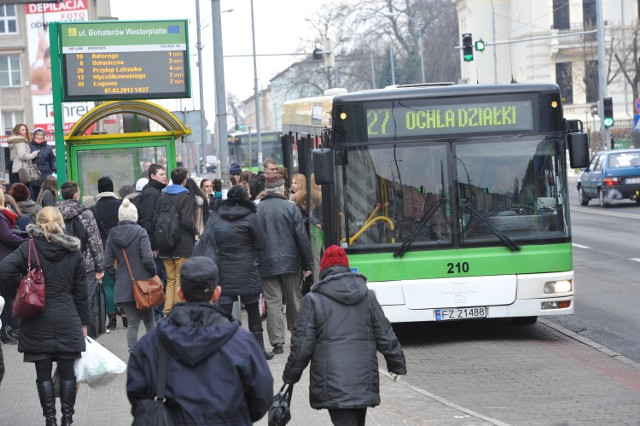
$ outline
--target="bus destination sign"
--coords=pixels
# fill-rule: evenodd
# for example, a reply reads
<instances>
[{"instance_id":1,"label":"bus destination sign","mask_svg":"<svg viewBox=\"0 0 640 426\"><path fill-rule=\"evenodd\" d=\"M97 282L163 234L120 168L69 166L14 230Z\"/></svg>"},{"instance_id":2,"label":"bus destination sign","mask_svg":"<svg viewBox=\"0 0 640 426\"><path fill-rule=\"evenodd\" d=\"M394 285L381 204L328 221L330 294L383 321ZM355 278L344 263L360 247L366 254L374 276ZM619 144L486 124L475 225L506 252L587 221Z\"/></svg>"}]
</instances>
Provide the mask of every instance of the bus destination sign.
<instances>
[{"instance_id":1,"label":"bus destination sign","mask_svg":"<svg viewBox=\"0 0 640 426\"><path fill-rule=\"evenodd\" d=\"M390 108L367 108L367 131L369 140L375 139L418 136L434 136L438 135L528 130L533 130L533 118L531 101L515 101L511 102L493 102L489 104L464 104L417 106L409 106L403 105Z\"/></svg>"},{"instance_id":2,"label":"bus destination sign","mask_svg":"<svg viewBox=\"0 0 640 426\"><path fill-rule=\"evenodd\" d=\"M185 20L170 21L104 22L84 22L62 23L60 31L63 71L64 101L79 101L133 99L184 98L190 96L189 64L187 24Z\"/></svg>"}]
</instances>

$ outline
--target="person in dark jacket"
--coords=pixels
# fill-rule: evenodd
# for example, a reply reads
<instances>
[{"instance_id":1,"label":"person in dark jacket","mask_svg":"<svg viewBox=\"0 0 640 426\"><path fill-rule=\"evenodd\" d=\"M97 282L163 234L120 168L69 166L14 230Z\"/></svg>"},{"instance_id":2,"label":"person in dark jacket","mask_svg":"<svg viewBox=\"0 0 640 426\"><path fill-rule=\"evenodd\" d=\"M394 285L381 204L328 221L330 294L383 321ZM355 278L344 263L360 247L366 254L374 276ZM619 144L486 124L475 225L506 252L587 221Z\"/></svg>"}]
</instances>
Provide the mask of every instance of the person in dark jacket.
<instances>
[{"instance_id":1,"label":"person in dark jacket","mask_svg":"<svg viewBox=\"0 0 640 426\"><path fill-rule=\"evenodd\" d=\"M266 194L258 205L257 213L267 237L267 248L261 252L259 266L267 308L267 329L274 354L282 354L285 341L285 325L282 313L282 299L284 294L287 303L286 316L288 329L292 331L296 319L299 306L298 293L298 286L302 270L305 277L312 275L313 265L313 260L309 238L307 234L301 212L294 203L287 200L284 195L284 180L276 175L266 181Z\"/></svg>"},{"instance_id":2,"label":"person in dark jacket","mask_svg":"<svg viewBox=\"0 0 640 426\"><path fill-rule=\"evenodd\" d=\"M65 221L72 221L75 216L80 217L85 237L84 247L81 245L85 261L85 265L87 274L87 291L89 299L89 309L91 320L89 324L89 336L95 339L98 335L98 325L104 321L97 321L95 305L97 287L97 283L104 275L103 263L104 253L104 249L96 221L92 212L86 207L79 203L80 193L78 183L73 181L67 181L61 185L61 193L63 201L57 204L57 207Z\"/></svg>"},{"instance_id":3,"label":"person in dark jacket","mask_svg":"<svg viewBox=\"0 0 640 426\"><path fill-rule=\"evenodd\" d=\"M57 182L57 176L50 175L45 179L43 184L38 194L35 202L43 207L50 206L55 206L57 202L58 197Z\"/></svg>"},{"instance_id":4,"label":"person in dark jacket","mask_svg":"<svg viewBox=\"0 0 640 426\"><path fill-rule=\"evenodd\" d=\"M312 286L310 293L304 296L292 336L292 348L283 373L283 383L290 384L298 382L304 369L311 362L309 393L311 407L315 409L328 409L333 425L364 425L367 407L374 407L380 404L378 363L376 351L380 351L385 358L389 372L395 375L406 375L406 365L403 350L373 292L368 290L366 276L351 271L345 250L337 246L329 246L323 255L320 267L320 281Z\"/></svg>"},{"instance_id":5,"label":"person in dark jacket","mask_svg":"<svg viewBox=\"0 0 640 426\"><path fill-rule=\"evenodd\" d=\"M33 319L23 320L17 351L24 353L24 362L35 362L38 394L47 425L56 425L56 405L52 377L53 361L56 361L61 380L60 385L60 397L62 416L62 425L71 425L76 396L76 381L74 373L74 361L81 357L81 352L85 351L85 338L89 321L89 314L84 259L80 250L80 241L76 238L65 234L63 218L55 207L45 207L38 216L36 224L28 225L28 232L33 237L35 248L44 276L46 287L44 310ZM15 251L0 262L0 286L4 286L6 291L14 295L18 287L15 277L25 273L27 266L29 243L25 242ZM32 262L35 255L32 250Z\"/></svg>"},{"instance_id":6,"label":"person in dark jacket","mask_svg":"<svg viewBox=\"0 0 640 426\"><path fill-rule=\"evenodd\" d=\"M144 229L136 223L138 219L136 207L126 198L118 210L119 225L110 230L105 250L104 267L106 272L115 282L115 303L122 306L128 320L127 334L128 352L132 351L138 340L138 331L141 318L144 323L147 332L156 327L153 309L143 310L138 310L135 303L131 279L123 253L123 248L126 252L128 260L134 277L141 280L147 280L156 274L154 258L148 237ZM114 264L114 259L117 263L117 268Z\"/></svg>"},{"instance_id":7,"label":"person in dark jacket","mask_svg":"<svg viewBox=\"0 0 640 426\"><path fill-rule=\"evenodd\" d=\"M95 204L90 208L94 215L103 245L103 248L106 248L109 231L119 224L118 211L122 202L115 194L113 181L108 176L102 176L97 183L98 194L95 200ZM106 314L109 320L106 329L107 334L117 326L116 319L117 311L114 297L115 283L109 275L106 273L102 280L104 286ZM128 319L125 313L122 317L123 327L128 326Z\"/></svg>"},{"instance_id":8,"label":"person in dark jacket","mask_svg":"<svg viewBox=\"0 0 640 426\"><path fill-rule=\"evenodd\" d=\"M263 163L264 172L259 171L256 175L254 175L250 181L250 188L251 200L256 200L258 196L262 194L265 189L265 180L268 178L273 178L277 176L278 172L278 164L276 160L272 158L266 158Z\"/></svg>"},{"instance_id":9,"label":"person in dark jacket","mask_svg":"<svg viewBox=\"0 0 640 426\"><path fill-rule=\"evenodd\" d=\"M170 249L159 247L158 256L163 259L164 267L167 279L163 314L167 315L172 308L176 300L177 291L180 286L180 270L186 259L192 255L195 242L195 237L198 233L195 225L194 218L195 201L191 194L185 187L189 171L185 168L179 167L172 170L171 175L172 184L167 186L163 191L161 197L177 197L177 213L180 220L180 237L175 246ZM158 208L153 220L153 228L155 229L158 217Z\"/></svg>"},{"instance_id":10,"label":"person in dark jacket","mask_svg":"<svg viewBox=\"0 0 640 426\"><path fill-rule=\"evenodd\" d=\"M262 322L259 307L259 299L262 292L262 285L258 267L259 253L266 248L267 240L261 224L256 214L256 205L248 200L248 195L242 185L235 185L227 192L227 199L221 202L217 212L211 212L211 218L207 224L208 232L214 232L217 245L220 276L220 283L223 289L219 302L220 307L231 315L233 303L240 296L247 312L249 325L249 329L257 340L260 347L264 350L264 346ZM273 358L274 353L264 351L267 359ZM207 239L203 239L202 243L206 244Z\"/></svg>"},{"instance_id":11,"label":"person in dark jacket","mask_svg":"<svg viewBox=\"0 0 640 426\"><path fill-rule=\"evenodd\" d=\"M5 196L0 190L0 262L28 239L13 232L18 220L18 214L5 207ZM7 301L0 315L3 325L0 329L0 339L2 343L9 343L16 344L18 340L18 336L20 329L20 321L12 318L12 297L6 294Z\"/></svg>"},{"instance_id":12,"label":"person in dark jacket","mask_svg":"<svg viewBox=\"0 0 640 426\"><path fill-rule=\"evenodd\" d=\"M127 371L127 394L134 414L140 401L155 398L160 346L167 349L166 405L175 425L252 425L264 416L271 404L273 396L273 378L261 350L250 333L240 327L239 323L212 302L217 302L221 292L216 264L211 258L196 256L186 260L181 270L179 297L186 303L178 303L168 315L156 328L142 337L130 355Z\"/></svg>"},{"instance_id":13,"label":"person in dark jacket","mask_svg":"<svg viewBox=\"0 0 640 426\"><path fill-rule=\"evenodd\" d=\"M31 198L31 193L28 186L24 184L20 183L16 183L11 186L9 191L9 195L13 197L17 204L20 209L20 212L25 215L28 215L32 223L35 223L37 215L40 211L42 207L35 202Z\"/></svg>"},{"instance_id":14,"label":"person in dark jacket","mask_svg":"<svg viewBox=\"0 0 640 426\"><path fill-rule=\"evenodd\" d=\"M35 201L46 178L55 172L56 164L56 158L52 147L47 144L45 137L44 129L40 128L36 128L33 132L33 140L31 141L30 148L31 152L40 152L33 160L34 164L37 165L41 173L41 178L34 182L31 182L32 196Z\"/></svg>"}]
</instances>

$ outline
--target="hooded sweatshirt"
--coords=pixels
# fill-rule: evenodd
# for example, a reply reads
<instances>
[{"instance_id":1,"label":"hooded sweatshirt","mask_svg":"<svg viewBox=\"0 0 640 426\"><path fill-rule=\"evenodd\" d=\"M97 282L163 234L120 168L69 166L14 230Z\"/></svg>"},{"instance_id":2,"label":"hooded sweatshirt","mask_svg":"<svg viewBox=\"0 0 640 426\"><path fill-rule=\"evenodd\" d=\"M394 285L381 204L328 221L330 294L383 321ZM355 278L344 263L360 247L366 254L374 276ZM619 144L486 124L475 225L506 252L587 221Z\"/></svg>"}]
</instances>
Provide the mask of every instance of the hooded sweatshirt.
<instances>
[{"instance_id":1,"label":"hooded sweatshirt","mask_svg":"<svg viewBox=\"0 0 640 426\"><path fill-rule=\"evenodd\" d=\"M263 417L271 404L273 395L273 379L263 354L252 335L216 306L205 302L188 302L176 304L165 320L161 321L156 328L144 335L131 352L128 365L127 392L133 412L141 399L152 399L155 394L159 355L158 348L162 343L167 351L166 405L176 425L249 425Z\"/></svg>"}]
</instances>

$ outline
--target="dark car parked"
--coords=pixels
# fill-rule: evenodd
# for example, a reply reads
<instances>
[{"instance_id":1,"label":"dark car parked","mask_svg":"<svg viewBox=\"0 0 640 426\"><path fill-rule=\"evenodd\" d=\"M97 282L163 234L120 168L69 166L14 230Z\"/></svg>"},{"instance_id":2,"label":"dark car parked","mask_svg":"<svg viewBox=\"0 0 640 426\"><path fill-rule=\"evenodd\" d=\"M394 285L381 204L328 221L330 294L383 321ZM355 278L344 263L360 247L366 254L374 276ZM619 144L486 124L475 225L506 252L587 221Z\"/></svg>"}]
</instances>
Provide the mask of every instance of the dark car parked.
<instances>
[{"instance_id":1,"label":"dark car parked","mask_svg":"<svg viewBox=\"0 0 640 426\"><path fill-rule=\"evenodd\" d=\"M631 199L640 205L640 149L629 149L625 150L602 151L595 154L588 168L583 171L578 178L577 187L579 194L580 204L584 206L588 205L589 201L594 198L598 199L601 207L608 207L613 200Z\"/></svg>"}]
</instances>

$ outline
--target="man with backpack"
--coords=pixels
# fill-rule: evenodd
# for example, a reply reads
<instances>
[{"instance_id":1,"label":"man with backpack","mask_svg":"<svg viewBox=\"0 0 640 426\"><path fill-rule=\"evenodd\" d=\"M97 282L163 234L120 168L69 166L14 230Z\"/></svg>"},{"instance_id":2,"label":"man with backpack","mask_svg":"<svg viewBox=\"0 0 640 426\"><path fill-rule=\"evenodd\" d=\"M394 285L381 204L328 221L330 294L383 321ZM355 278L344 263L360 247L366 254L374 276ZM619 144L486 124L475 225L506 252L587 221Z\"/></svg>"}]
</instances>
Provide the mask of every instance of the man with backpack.
<instances>
[{"instance_id":1,"label":"man with backpack","mask_svg":"<svg viewBox=\"0 0 640 426\"><path fill-rule=\"evenodd\" d=\"M154 163L148 166L147 173L148 179L141 189L137 189L141 179L136 184L136 190L141 192L131 200L138 210L138 224L145 229L148 235L153 253L156 266L156 273L166 285L166 276L163 262L158 256L158 249L154 240L153 219L157 201L160 198L161 192L167 185L167 171L162 165ZM162 315L162 304L158 307L154 308L154 314L157 321Z\"/></svg>"},{"instance_id":2,"label":"man with backpack","mask_svg":"<svg viewBox=\"0 0 640 426\"><path fill-rule=\"evenodd\" d=\"M82 253L84 258L87 275L87 287L89 299L90 323L88 327L88 335L93 338L97 338L98 331L94 319L96 317L94 308L97 283L104 275L103 262L104 252L99 230L93 213L86 207L79 203L80 195L78 183L73 181L68 181L62 184L60 192L63 200L56 205L62 215L65 222L66 233L80 239Z\"/></svg>"},{"instance_id":3,"label":"man with backpack","mask_svg":"<svg viewBox=\"0 0 640 426\"><path fill-rule=\"evenodd\" d=\"M171 172L172 184L165 188L157 202L152 225L154 232L153 240L158 250L158 256L163 259L167 281L163 314L166 316L171 310L176 300L177 291L180 286L180 272L182 265L192 254L196 236L198 232L194 220L195 199L185 187L189 171L185 168L179 167Z\"/></svg>"}]
</instances>

